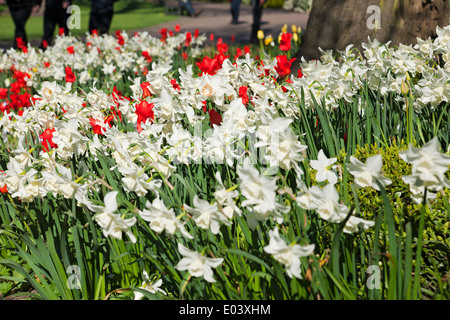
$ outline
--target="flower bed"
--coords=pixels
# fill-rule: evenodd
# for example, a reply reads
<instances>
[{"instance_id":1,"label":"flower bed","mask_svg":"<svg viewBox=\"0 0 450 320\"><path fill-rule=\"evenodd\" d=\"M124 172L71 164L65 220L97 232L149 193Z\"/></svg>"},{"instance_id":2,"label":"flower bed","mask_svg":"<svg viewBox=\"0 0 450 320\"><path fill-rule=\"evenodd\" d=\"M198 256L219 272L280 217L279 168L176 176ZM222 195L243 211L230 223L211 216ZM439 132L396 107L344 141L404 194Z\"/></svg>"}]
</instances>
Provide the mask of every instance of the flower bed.
<instances>
[{"instance_id":1,"label":"flower bed","mask_svg":"<svg viewBox=\"0 0 450 320\"><path fill-rule=\"evenodd\" d=\"M334 56L327 50L318 61L302 61L298 75L289 75L300 31L283 29L277 46L272 38L261 39L260 47L241 47L197 33L162 30L158 38L145 34L87 35L85 41L69 36L58 36L55 45L44 51L29 47L4 52L0 61L1 127L3 138L0 155L2 200L0 214L0 277L8 280L7 295L33 288L38 299L160 298L193 299L407 299L450 297L448 288L449 164L449 53L450 27L437 30L437 39L419 40L418 45L395 48L369 40L360 54L350 47ZM369 270L379 270L380 278L374 279Z\"/></svg>"}]
</instances>

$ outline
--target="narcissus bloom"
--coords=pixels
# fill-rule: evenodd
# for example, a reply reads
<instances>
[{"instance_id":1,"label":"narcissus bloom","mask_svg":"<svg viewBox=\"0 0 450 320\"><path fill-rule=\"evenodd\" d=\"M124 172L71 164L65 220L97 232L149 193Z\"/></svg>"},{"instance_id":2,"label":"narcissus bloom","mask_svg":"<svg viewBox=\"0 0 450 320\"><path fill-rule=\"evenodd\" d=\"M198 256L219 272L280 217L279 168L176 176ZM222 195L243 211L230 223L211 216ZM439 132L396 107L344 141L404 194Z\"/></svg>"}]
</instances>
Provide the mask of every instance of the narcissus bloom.
<instances>
[{"instance_id":1,"label":"narcissus bloom","mask_svg":"<svg viewBox=\"0 0 450 320\"><path fill-rule=\"evenodd\" d=\"M139 212L139 215L146 221L150 222L150 228L154 231L159 234L165 231L169 234L173 235L178 229L183 236L189 239L194 239L186 230L183 223L176 217L173 208L167 209L167 208L162 200L157 198L152 202L154 203L147 202L146 207L148 208Z\"/></svg>"},{"instance_id":2,"label":"narcissus bloom","mask_svg":"<svg viewBox=\"0 0 450 320\"><path fill-rule=\"evenodd\" d=\"M143 274L143 282L140 288L138 289L142 289L154 294L158 292L160 292L165 295L167 295L167 293L163 291L160 287L162 284L162 279L160 279L156 281L151 281L146 271L144 269ZM133 294L135 295L134 300L141 300L144 296L144 294L140 292L137 291Z\"/></svg>"},{"instance_id":3,"label":"narcissus bloom","mask_svg":"<svg viewBox=\"0 0 450 320\"><path fill-rule=\"evenodd\" d=\"M246 206L250 209L252 214L249 217L248 223L251 229L255 229L259 221L263 221L273 216L278 223L282 223L283 219L282 213L288 212L290 208L277 202L276 197L276 193L277 187L276 182L276 178L260 174L258 170L252 164L245 160L243 166L237 166L238 180L240 184L240 189L241 193L246 199L242 202L242 206Z\"/></svg>"},{"instance_id":4,"label":"narcissus bloom","mask_svg":"<svg viewBox=\"0 0 450 320\"><path fill-rule=\"evenodd\" d=\"M104 236L106 237L110 236L117 239L122 240L122 233L125 232L133 243L136 243L136 238L132 232L129 228L133 226L136 222L136 218L134 217L126 219L123 218L117 214L113 213L118 209L117 199L116 199L118 191L112 191L105 195L104 200L105 206L93 206L93 211L100 213L95 216L95 221L99 224L103 231Z\"/></svg>"},{"instance_id":5,"label":"narcissus bloom","mask_svg":"<svg viewBox=\"0 0 450 320\"><path fill-rule=\"evenodd\" d=\"M187 270L192 276L197 277L203 277L207 281L212 283L216 282L213 276L212 268L216 268L223 262L223 258L208 258L200 253L190 250L180 243L178 243L178 250L183 257L176 266L176 269L183 271Z\"/></svg>"},{"instance_id":6,"label":"narcissus bloom","mask_svg":"<svg viewBox=\"0 0 450 320\"><path fill-rule=\"evenodd\" d=\"M269 231L270 240L268 245L263 248L265 252L272 255L275 259L283 264L286 268L286 272L290 278L296 277L297 278L302 279L301 272L301 264L300 257L308 256L312 254L315 248L314 244L303 246L294 243L289 245L281 237L278 230L276 226L273 230Z\"/></svg>"},{"instance_id":7,"label":"narcissus bloom","mask_svg":"<svg viewBox=\"0 0 450 320\"><path fill-rule=\"evenodd\" d=\"M420 148L415 148L410 145L408 150L399 153L400 158L405 161L412 164L412 174L408 176L403 177L404 182L417 187L423 187L431 189L437 189L443 186L450 188L450 184L445 175L450 164L450 156L444 154L439 151L439 143L436 136Z\"/></svg>"},{"instance_id":8,"label":"narcissus bloom","mask_svg":"<svg viewBox=\"0 0 450 320\"><path fill-rule=\"evenodd\" d=\"M328 180L329 183L335 184L337 181L337 176L335 172L330 170L333 168L333 164L337 161L337 158L327 158L324 153L322 149L321 149L318 154L318 160L312 160L311 159L310 164L313 169L317 170L316 177L316 181L320 182Z\"/></svg>"},{"instance_id":9,"label":"narcissus bloom","mask_svg":"<svg viewBox=\"0 0 450 320\"><path fill-rule=\"evenodd\" d=\"M380 190L378 185L376 181L377 181L384 187L391 184L391 180L381 175L380 173L382 166L382 159L381 155L375 155L367 159L366 164L363 163L356 158L352 156L350 158L350 163L347 164L348 171L355 177L355 182L358 187L372 187L376 190Z\"/></svg>"},{"instance_id":10,"label":"narcissus bloom","mask_svg":"<svg viewBox=\"0 0 450 320\"><path fill-rule=\"evenodd\" d=\"M185 210L193 215L193 219L198 226L204 229L210 229L213 234L218 234L221 223L226 225L230 225L231 223L219 210L216 203L211 204L205 200L199 199L197 195L195 195L193 201L194 208L192 208L184 203Z\"/></svg>"}]
</instances>

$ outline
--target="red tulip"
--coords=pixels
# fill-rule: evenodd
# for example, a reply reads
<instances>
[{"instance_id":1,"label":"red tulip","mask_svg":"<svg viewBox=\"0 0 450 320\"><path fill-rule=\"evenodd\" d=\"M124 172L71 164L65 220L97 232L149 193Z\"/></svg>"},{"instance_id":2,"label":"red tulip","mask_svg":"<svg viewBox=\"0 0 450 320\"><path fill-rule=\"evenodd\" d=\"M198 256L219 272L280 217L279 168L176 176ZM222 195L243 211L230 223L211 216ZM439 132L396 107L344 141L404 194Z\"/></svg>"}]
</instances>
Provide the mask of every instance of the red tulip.
<instances>
[{"instance_id":1,"label":"red tulip","mask_svg":"<svg viewBox=\"0 0 450 320\"><path fill-rule=\"evenodd\" d=\"M71 83L75 82L76 81L76 77L71 68L72 67L66 66L65 68L66 78L66 82Z\"/></svg>"},{"instance_id":2,"label":"red tulip","mask_svg":"<svg viewBox=\"0 0 450 320\"><path fill-rule=\"evenodd\" d=\"M93 128L93 132L99 135L103 135L103 131L104 129L99 123L98 125L98 121L93 118L89 118L89 121L91 125Z\"/></svg>"},{"instance_id":3,"label":"red tulip","mask_svg":"<svg viewBox=\"0 0 450 320\"><path fill-rule=\"evenodd\" d=\"M209 112L210 121L210 125L212 128L214 124L216 125L220 125L222 121L222 117L221 116L216 110L212 109L210 109Z\"/></svg>"},{"instance_id":4,"label":"red tulip","mask_svg":"<svg viewBox=\"0 0 450 320\"><path fill-rule=\"evenodd\" d=\"M293 58L289 60L286 59L288 58L284 55L278 55L280 56L276 56L277 64L275 67L275 69L281 78L289 74L292 64L296 59L297 58Z\"/></svg>"},{"instance_id":5,"label":"red tulip","mask_svg":"<svg viewBox=\"0 0 450 320\"><path fill-rule=\"evenodd\" d=\"M246 105L249 103L249 98L247 92L248 89L247 86L242 86L239 88L239 92L238 95L242 100L243 104Z\"/></svg>"},{"instance_id":6,"label":"red tulip","mask_svg":"<svg viewBox=\"0 0 450 320\"><path fill-rule=\"evenodd\" d=\"M281 51L289 51L291 48L291 44L292 34L288 33L283 33L281 36L280 43L279 47Z\"/></svg>"},{"instance_id":7,"label":"red tulip","mask_svg":"<svg viewBox=\"0 0 450 320\"><path fill-rule=\"evenodd\" d=\"M151 97L152 95L152 94L149 88L150 84L149 82L142 82L141 85L140 84L142 91L143 89L143 94L142 99L144 99L148 97Z\"/></svg>"},{"instance_id":8,"label":"red tulip","mask_svg":"<svg viewBox=\"0 0 450 320\"><path fill-rule=\"evenodd\" d=\"M44 151L44 152L48 152L50 147L54 149L58 147L57 146L52 140L53 136L53 133L57 130L53 129L47 128L43 133L38 136L42 139L42 143Z\"/></svg>"},{"instance_id":9,"label":"red tulip","mask_svg":"<svg viewBox=\"0 0 450 320\"><path fill-rule=\"evenodd\" d=\"M139 132L142 131L141 125L142 121L144 123L148 120L146 119L151 119L152 123L154 120L154 114L153 109L154 105L153 103L149 103L143 99L136 108L136 113L138 117L137 122L137 128Z\"/></svg>"},{"instance_id":10,"label":"red tulip","mask_svg":"<svg viewBox=\"0 0 450 320\"><path fill-rule=\"evenodd\" d=\"M196 63L199 68L200 68L201 72L199 75L205 74L214 75L219 68L220 70L220 67L216 58L212 59L207 56L203 57L202 61Z\"/></svg>"}]
</instances>

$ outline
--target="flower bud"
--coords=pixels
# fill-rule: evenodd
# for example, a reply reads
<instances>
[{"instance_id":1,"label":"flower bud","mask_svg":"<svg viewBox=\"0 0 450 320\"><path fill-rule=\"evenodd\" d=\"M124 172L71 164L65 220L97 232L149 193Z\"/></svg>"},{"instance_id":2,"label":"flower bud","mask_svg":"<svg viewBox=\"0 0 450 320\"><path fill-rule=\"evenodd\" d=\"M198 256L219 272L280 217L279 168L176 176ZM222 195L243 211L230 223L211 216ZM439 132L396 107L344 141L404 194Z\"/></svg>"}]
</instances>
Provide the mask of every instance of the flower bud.
<instances>
[{"instance_id":1,"label":"flower bud","mask_svg":"<svg viewBox=\"0 0 450 320\"><path fill-rule=\"evenodd\" d=\"M264 32L262 30L258 30L257 34L257 38L260 40L263 40L264 38Z\"/></svg>"},{"instance_id":2,"label":"flower bud","mask_svg":"<svg viewBox=\"0 0 450 320\"><path fill-rule=\"evenodd\" d=\"M409 88L407 84L406 84L404 80L402 80L401 85L401 93L403 94L407 94L409 92Z\"/></svg>"}]
</instances>

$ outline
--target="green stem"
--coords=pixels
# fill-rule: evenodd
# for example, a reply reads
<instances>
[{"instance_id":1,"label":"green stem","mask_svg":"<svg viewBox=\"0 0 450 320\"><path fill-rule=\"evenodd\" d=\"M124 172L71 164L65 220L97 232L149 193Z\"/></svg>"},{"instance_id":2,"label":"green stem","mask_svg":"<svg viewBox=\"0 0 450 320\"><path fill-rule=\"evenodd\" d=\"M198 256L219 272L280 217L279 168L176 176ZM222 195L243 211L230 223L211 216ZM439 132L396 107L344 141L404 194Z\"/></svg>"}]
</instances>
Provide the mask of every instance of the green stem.
<instances>
[{"instance_id":1,"label":"green stem","mask_svg":"<svg viewBox=\"0 0 450 320\"><path fill-rule=\"evenodd\" d=\"M426 208L426 204L427 190L425 187L420 218L419 225L418 235L417 248L415 262L416 263L414 271L414 279L413 286L414 298L419 297L420 275L420 269L422 248L423 240L424 219Z\"/></svg>"}]
</instances>

